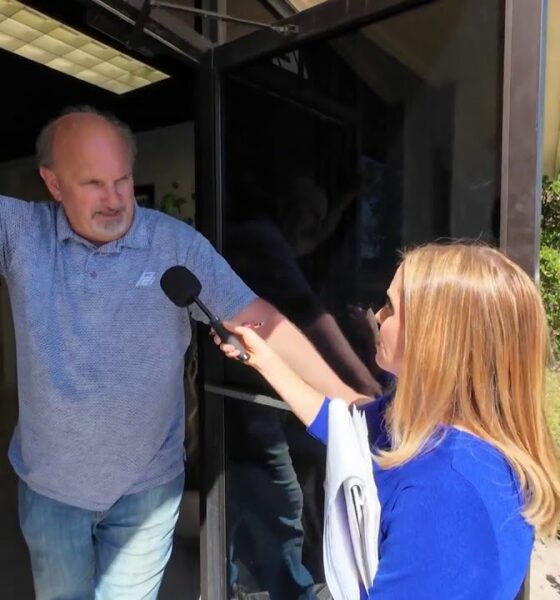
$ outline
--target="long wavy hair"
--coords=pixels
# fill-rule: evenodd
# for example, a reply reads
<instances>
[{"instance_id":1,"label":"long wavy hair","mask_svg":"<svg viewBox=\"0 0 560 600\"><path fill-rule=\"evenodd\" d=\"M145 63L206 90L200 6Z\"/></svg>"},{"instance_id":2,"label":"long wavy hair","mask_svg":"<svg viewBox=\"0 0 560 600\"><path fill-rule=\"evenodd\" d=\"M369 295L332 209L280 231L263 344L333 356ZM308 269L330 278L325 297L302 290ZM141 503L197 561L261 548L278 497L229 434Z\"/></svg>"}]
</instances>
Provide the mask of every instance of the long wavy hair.
<instances>
[{"instance_id":1,"label":"long wavy hair","mask_svg":"<svg viewBox=\"0 0 560 600\"><path fill-rule=\"evenodd\" d=\"M547 366L551 356L549 334L543 305L536 286L523 270L497 250L481 245L451 244L419 247L404 254L401 271L403 278L401 306L405 340L404 354L394 400L385 416L392 441L391 449L379 453L376 460L385 468L401 465L427 449L443 424L460 427L487 441L502 452L517 475L525 498L524 517L542 535L554 534L560 520L560 459L546 420L544 392Z\"/></svg>"}]
</instances>

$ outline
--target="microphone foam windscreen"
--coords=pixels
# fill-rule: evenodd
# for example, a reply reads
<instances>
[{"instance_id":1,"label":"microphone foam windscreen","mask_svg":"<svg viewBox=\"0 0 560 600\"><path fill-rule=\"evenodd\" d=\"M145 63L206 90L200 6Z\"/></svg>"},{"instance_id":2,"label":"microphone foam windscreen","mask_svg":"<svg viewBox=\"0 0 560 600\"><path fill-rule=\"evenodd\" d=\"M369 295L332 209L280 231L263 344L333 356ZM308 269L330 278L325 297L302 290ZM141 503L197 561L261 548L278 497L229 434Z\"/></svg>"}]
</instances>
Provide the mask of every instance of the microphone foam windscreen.
<instances>
[{"instance_id":1,"label":"microphone foam windscreen","mask_svg":"<svg viewBox=\"0 0 560 600\"><path fill-rule=\"evenodd\" d=\"M185 307L192 303L194 298L198 296L201 290L201 284L197 277L189 270L185 267L178 265L168 268L161 277L160 284L162 289L169 299L178 306Z\"/></svg>"}]
</instances>

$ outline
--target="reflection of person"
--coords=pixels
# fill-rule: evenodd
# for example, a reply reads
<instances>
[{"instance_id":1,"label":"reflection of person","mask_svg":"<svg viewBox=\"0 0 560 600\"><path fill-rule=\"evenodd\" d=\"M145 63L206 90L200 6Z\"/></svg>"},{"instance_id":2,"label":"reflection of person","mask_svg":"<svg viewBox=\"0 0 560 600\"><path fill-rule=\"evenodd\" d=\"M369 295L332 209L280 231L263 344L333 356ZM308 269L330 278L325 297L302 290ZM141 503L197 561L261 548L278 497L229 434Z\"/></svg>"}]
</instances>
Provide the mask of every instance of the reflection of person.
<instances>
[{"instance_id":1,"label":"reflection of person","mask_svg":"<svg viewBox=\"0 0 560 600\"><path fill-rule=\"evenodd\" d=\"M20 521L30 552L37 599L100 597L155 598L171 549L173 531L183 488L183 449L184 427L183 363L191 335L188 315L167 300L159 286L160 275L169 267L180 263L195 273L202 283L201 299L213 312L239 323L248 320L264 321L261 332L302 376L328 392L354 394L327 366L303 335L272 306L255 296L202 236L180 221L135 205L132 172L135 145L130 130L117 120L86 107L70 110L43 129L37 144L40 173L56 202L34 204L0 196L0 272L8 281L16 330L20 412L10 449L10 459L20 479ZM193 317L203 319L194 309Z\"/></svg>"},{"instance_id":2,"label":"reflection of person","mask_svg":"<svg viewBox=\"0 0 560 600\"><path fill-rule=\"evenodd\" d=\"M255 585L259 591L267 591L270 600L316 600L317 596L311 571L303 560L304 533L302 519L304 500L290 452L291 448L285 434L283 417L269 408L242 402L228 414L228 427L235 430L227 437L236 439L230 446L227 484L228 502L227 506L229 579L233 597L242 597L242 591L252 592ZM239 571L239 565L243 565L254 583L247 578L245 573Z\"/></svg>"},{"instance_id":3,"label":"reflection of person","mask_svg":"<svg viewBox=\"0 0 560 600\"><path fill-rule=\"evenodd\" d=\"M230 583L234 589L239 580L236 562L245 564L261 590L267 590L271 600L316 599L311 572L318 578L320 568L316 543L305 566L302 555L304 537L308 547L321 537L321 523L311 516L322 509L322 487L315 467L322 457L309 441L303 431L287 431L293 435L288 439L284 422L278 413L242 403L228 419L231 439L228 513L230 561ZM305 333L327 362L344 381L367 396L379 396L380 388L372 374L353 350L333 315L328 312L308 281L298 261L332 236L344 211L357 195L349 189L329 203L326 193L311 176L287 165L269 186L269 193L255 191L254 186L247 185L244 198L253 209L244 219L242 211L235 213L227 228L226 256L231 265L259 296L273 303ZM255 543L248 545L243 543L241 531L251 534ZM262 545L270 549L265 554L257 551ZM293 453L294 441L300 448L300 452ZM301 486L307 491L305 506ZM303 526L305 508L305 533Z\"/></svg>"},{"instance_id":4,"label":"reflection of person","mask_svg":"<svg viewBox=\"0 0 560 600\"><path fill-rule=\"evenodd\" d=\"M298 259L314 250L332 235L347 207L356 196L355 189L346 190L330 203L325 192L310 176L301 174L290 176L287 171L279 180L278 188L270 197L271 202L254 202L259 211L245 219L228 224L226 255L230 263L246 282L262 297L273 303L301 329L340 377L355 389L372 397L380 394L380 387L371 372L362 362L342 332L335 318L325 307L305 276Z\"/></svg>"},{"instance_id":5,"label":"reflection of person","mask_svg":"<svg viewBox=\"0 0 560 600\"><path fill-rule=\"evenodd\" d=\"M549 348L545 313L535 285L521 269L497 251L483 246L431 245L407 253L390 286L386 305L377 314L380 330L377 358L379 365L399 377L394 400L381 399L365 406L374 454L374 473L382 506L378 570L367 596L375 599L416 598L513 598L518 592L529 565L535 530L541 534L554 534L560 521L560 463L543 413L544 377ZM315 435L327 442L328 400L294 374L260 338L247 328L235 328L250 354L250 364L265 377ZM231 346L221 346L229 356L236 356Z\"/></svg>"}]
</instances>

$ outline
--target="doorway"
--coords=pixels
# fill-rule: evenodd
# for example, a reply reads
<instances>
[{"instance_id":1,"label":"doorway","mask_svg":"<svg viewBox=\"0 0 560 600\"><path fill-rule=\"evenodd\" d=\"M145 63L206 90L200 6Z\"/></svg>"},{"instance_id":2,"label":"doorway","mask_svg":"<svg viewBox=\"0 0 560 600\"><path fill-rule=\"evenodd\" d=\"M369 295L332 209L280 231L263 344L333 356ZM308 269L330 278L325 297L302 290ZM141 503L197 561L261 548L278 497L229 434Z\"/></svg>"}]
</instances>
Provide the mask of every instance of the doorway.
<instances>
[{"instance_id":1,"label":"doorway","mask_svg":"<svg viewBox=\"0 0 560 600\"><path fill-rule=\"evenodd\" d=\"M345 381L367 390L369 376L376 376L371 339L363 336L371 310L379 307L402 247L450 238L478 239L500 246L534 273L538 224L534 217L539 194L516 196L525 185L539 185L538 140L532 136L530 146L511 144L511 134L521 136L520 110L525 69L515 49L522 22L532 23L525 33L540 41L540 9L517 12L512 3L441 0L430 2L365 2L359 6L333 1L290 19L300 32L290 39L262 31L217 48L202 62L202 86L215 102L200 113L204 144L201 150L201 186L207 202L199 208L201 227L256 292L277 306L302 329ZM202 550L202 584L209 598L321 598L326 595L321 553L324 449L308 436L270 389L248 369L223 359L209 344L205 349L205 532ZM533 81L534 97L525 99L525 108L537 129L541 88ZM523 153L527 159L520 182L509 168ZM524 223L510 210L517 196ZM543 66L536 55L532 65L539 73ZM215 564L224 566L218 580Z\"/></svg>"},{"instance_id":2,"label":"doorway","mask_svg":"<svg viewBox=\"0 0 560 600\"><path fill-rule=\"evenodd\" d=\"M40 1L0 3L0 29L3 43L10 34L11 48L22 50L19 55L6 49L0 50L0 65L6 80L12 82L10 94L5 94L0 130L5 141L0 151L0 194L32 201L48 200L48 194L39 177L34 156L34 142L40 128L67 106L87 105L112 113L128 124L134 131L139 151L135 169L135 191L138 204L168 212L187 222L195 224L195 99L198 77L197 65L181 59L165 45L147 36L133 38L133 28L105 11L97 10L93 3L68 0L55 3ZM7 459L7 449L17 418L16 350L9 300L5 281L0 281L0 488L0 577L3 599L31 600L34 596L32 579L27 550L20 532L17 515L16 477ZM163 599L185 598L188 592L193 599L199 597L198 487L196 458L193 457L185 491L181 521L178 527L173 558L161 591ZM46 66L25 56L36 54L37 60L49 58L47 49L43 55L31 43L40 39L39 33L44 33L43 46L57 52L56 40L62 49L65 44L75 43L73 75ZM135 77L153 77L154 82L123 94L91 82L109 85L110 75L135 84ZM191 373L186 369L185 386L192 387ZM126 75L127 60L135 70ZM104 61L95 62L96 51ZM35 37L33 27L39 28Z\"/></svg>"},{"instance_id":3,"label":"doorway","mask_svg":"<svg viewBox=\"0 0 560 600\"><path fill-rule=\"evenodd\" d=\"M260 294L269 299L308 332L342 376L364 383L377 374L372 364L371 341L358 335L356 323L378 304L402 246L447 237L472 237L500 244L529 270L534 269L538 214L535 192L539 179L538 147L540 86L541 1L523 9L509 0L482 2L447 0L374 0L357 3L334 0L288 19L295 27L290 35L262 30L199 53L200 67L185 62L144 35L131 41L131 54L171 75L170 79L118 99L77 80L71 87L62 76L1 51L2 71L21 81L4 116L3 137L14 142L2 146L0 174L1 193L27 194L29 199L44 199L44 190L34 185L33 139L41 125L65 105L87 103L115 113L130 124L148 151L160 154L155 166L140 163L136 179L145 202L160 202L166 194L186 199L185 212ZM197 487L201 487L200 590L203 598L222 600L236 597L273 598L277 578L302 578L316 598L327 597L320 555L323 449L308 438L270 390L244 370L223 360L211 345L201 341L199 364L201 467ZM15 494L5 494L0 526L5 573L0 574L18 600L33 592L15 514ZM0 285L2 320L2 456L16 416L15 359L4 285ZM86 12L99 2L35 0L26 3L90 33L100 24ZM192 533L196 543L181 557L168 586L180 594L197 587L181 577L198 570L198 533ZM190 177L179 182L165 159L187 148ZM94 33L109 44L124 37L115 21ZM282 553L296 547L294 568L287 569ZM8 489L15 484L6 463L0 471ZM139 0L110 3L140 7ZM274 1L260 3L277 7L293 3ZM176 35L172 41L180 47L186 40ZM192 199L196 169L196 208ZM344 347L346 363L336 353Z\"/></svg>"}]
</instances>

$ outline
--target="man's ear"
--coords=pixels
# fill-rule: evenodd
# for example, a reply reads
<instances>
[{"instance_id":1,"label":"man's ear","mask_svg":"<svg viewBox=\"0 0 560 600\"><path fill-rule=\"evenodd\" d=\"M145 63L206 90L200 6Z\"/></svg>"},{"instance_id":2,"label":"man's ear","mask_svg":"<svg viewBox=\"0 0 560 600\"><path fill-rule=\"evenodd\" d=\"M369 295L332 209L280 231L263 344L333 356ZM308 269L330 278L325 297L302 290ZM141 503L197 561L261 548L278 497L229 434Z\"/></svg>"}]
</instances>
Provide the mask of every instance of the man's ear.
<instances>
[{"instance_id":1,"label":"man's ear","mask_svg":"<svg viewBox=\"0 0 560 600\"><path fill-rule=\"evenodd\" d=\"M54 172L50 169L46 167L42 166L39 169L40 175L49 191L53 197L57 202L61 202L61 196L58 181L56 176Z\"/></svg>"}]
</instances>

